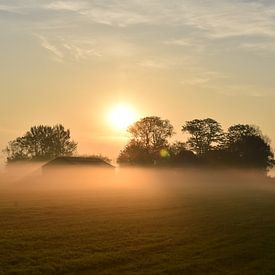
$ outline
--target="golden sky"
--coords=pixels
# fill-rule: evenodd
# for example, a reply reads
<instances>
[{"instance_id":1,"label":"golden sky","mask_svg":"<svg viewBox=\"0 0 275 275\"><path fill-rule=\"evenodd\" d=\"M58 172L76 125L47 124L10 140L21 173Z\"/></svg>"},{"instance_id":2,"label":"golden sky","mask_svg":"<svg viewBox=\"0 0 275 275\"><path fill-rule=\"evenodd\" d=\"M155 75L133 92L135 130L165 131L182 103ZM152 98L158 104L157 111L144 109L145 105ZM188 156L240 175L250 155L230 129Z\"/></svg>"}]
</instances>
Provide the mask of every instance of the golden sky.
<instances>
[{"instance_id":1,"label":"golden sky","mask_svg":"<svg viewBox=\"0 0 275 275\"><path fill-rule=\"evenodd\" d=\"M187 119L211 117L222 123L225 129L231 124L246 123L259 125L265 134L275 141L274 105L275 91L275 2L268 0L255 1L241 0L126 0L55 1L45 0L0 0L0 147L4 148L8 141L26 132L32 125L62 123L65 127L70 128L74 139L79 143L79 153L101 153L114 158L127 141L126 135L114 129L107 122L106 116L110 109L117 104L125 103L137 110L139 116L156 115L169 119L175 127L178 139L184 139L180 132L180 127Z\"/></svg>"}]
</instances>

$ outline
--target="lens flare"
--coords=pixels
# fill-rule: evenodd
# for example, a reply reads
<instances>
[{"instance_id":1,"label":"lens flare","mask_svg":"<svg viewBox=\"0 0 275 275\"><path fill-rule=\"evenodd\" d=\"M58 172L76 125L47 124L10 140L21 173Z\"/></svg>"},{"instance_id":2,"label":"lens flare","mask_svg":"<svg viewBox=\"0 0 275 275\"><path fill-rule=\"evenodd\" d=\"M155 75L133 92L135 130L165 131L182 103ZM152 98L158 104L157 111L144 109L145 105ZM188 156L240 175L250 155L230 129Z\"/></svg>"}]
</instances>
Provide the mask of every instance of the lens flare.
<instances>
[{"instance_id":1,"label":"lens flare","mask_svg":"<svg viewBox=\"0 0 275 275\"><path fill-rule=\"evenodd\" d=\"M161 149L160 152L160 156L163 158L169 158L170 156L170 155L169 151L165 149Z\"/></svg>"}]
</instances>

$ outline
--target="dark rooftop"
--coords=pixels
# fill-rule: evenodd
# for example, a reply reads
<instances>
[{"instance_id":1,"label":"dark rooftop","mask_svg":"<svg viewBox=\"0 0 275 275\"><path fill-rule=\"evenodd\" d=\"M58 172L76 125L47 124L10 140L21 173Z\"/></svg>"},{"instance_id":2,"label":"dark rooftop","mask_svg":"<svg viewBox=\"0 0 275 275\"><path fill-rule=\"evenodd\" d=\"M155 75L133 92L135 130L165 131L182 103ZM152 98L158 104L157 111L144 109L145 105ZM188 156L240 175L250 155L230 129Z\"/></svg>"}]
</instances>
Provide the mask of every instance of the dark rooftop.
<instances>
[{"instance_id":1,"label":"dark rooftop","mask_svg":"<svg viewBox=\"0 0 275 275\"><path fill-rule=\"evenodd\" d=\"M65 156L63 157L58 157L50 161L43 166L43 168L49 168L59 166L75 166L79 165L84 166L93 166L108 167L112 168L113 166L102 159L98 157L69 157Z\"/></svg>"}]
</instances>

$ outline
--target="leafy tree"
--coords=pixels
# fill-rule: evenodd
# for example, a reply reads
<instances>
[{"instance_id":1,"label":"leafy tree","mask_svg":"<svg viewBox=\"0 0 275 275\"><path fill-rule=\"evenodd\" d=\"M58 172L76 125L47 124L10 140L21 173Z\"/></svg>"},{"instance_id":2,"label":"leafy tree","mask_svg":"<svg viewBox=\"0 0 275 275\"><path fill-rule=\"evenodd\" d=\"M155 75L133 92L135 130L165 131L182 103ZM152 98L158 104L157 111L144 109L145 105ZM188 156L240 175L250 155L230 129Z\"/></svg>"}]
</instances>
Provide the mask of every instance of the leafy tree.
<instances>
[{"instance_id":1,"label":"leafy tree","mask_svg":"<svg viewBox=\"0 0 275 275\"><path fill-rule=\"evenodd\" d=\"M187 142L191 149L199 155L202 155L210 151L218 148L223 143L224 134L220 124L213 119L209 118L205 119L196 119L186 122L182 127L182 132L186 132L190 134L190 137Z\"/></svg>"},{"instance_id":2,"label":"leafy tree","mask_svg":"<svg viewBox=\"0 0 275 275\"><path fill-rule=\"evenodd\" d=\"M170 145L167 139L173 135L173 128L168 120L163 120L158 117L146 117L137 122L133 125L128 130L131 135L131 140L121 152L118 158L118 163L139 164L178 165L190 165L231 166L258 169L265 171L274 165L274 155L271 148L269 139L263 135L258 127L250 125L242 125L240 124L229 127L228 132L224 133L219 123L211 118L201 120L197 119L189 121L182 127L182 132L188 132L190 136L186 143L178 142Z\"/></svg>"},{"instance_id":3,"label":"leafy tree","mask_svg":"<svg viewBox=\"0 0 275 275\"><path fill-rule=\"evenodd\" d=\"M60 156L68 156L72 155L75 151L77 147L77 143L76 143L70 139L70 130L65 130L62 125L56 125L52 127L48 126L41 125L32 127L24 136L16 138L16 139L10 142L5 150L7 157L7 161L28 160L48 160Z\"/></svg>"},{"instance_id":4,"label":"leafy tree","mask_svg":"<svg viewBox=\"0 0 275 275\"><path fill-rule=\"evenodd\" d=\"M231 154L231 157L234 164L240 167L246 167L250 168L263 169L265 170L272 167L274 164L274 156L270 146L263 138L259 136L243 136L235 142L229 145L228 150Z\"/></svg>"},{"instance_id":5,"label":"leafy tree","mask_svg":"<svg viewBox=\"0 0 275 275\"><path fill-rule=\"evenodd\" d=\"M230 126L226 135L226 142L231 143L238 141L241 137L246 136L256 136L263 137L261 130L257 126L245 124L235 124L237 125Z\"/></svg>"},{"instance_id":6,"label":"leafy tree","mask_svg":"<svg viewBox=\"0 0 275 275\"><path fill-rule=\"evenodd\" d=\"M133 140L137 144L141 144L145 148L151 151L158 150L163 147L165 147L168 143L167 139L173 135L173 127L168 120L164 120L159 117L153 116L143 118L135 123L129 127L128 131L131 135Z\"/></svg>"},{"instance_id":7,"label":"leafy tree","mask_svg":"<svg viewBox=\"0 0 275 275\"><path fill-rule=\"evenodd\" d=\"M128 163L135 164L133 163L143 164L154 163L161 158L160 151L168 147L168 138L173 135L173 127L168 120L164 120L159 117L153 116L143 118L135 123L129 127L128 131L131 136L130 142L126 146L120 153L118 158L118 162L123 163Z\"/></svg>"},{"instance_id":8,"label":"leafy tree","mask_svg":"<svg viewBox=\"0 0 275 275\"><path fill-rule=\"evenodd\" d=\"M188 149L185 143L181 142L176 142L169 146L169 152L171 159L172 160L170 160L173 165L179 165L183 164L188 165L192 165L196 163L197 161L197 157L192 151Z\"/></svg>"},{"instance_id":9,"label":"leafy tree","mask_svg":"<svg viewBox=\"0 0 275 275\"><path fill-rule=\"evenodd\" d=\"M227 135L227 145L225 149L227 151L230 163L236 166L241 167L245 167L261 169L265 170L272 167L274 164L274 155L271 148L269 139L263 135L259 128L255 126L238 124L233 126L229 127Z\"/></svg>"},{"instance_id":10,"label":"leafy tree","mask_svg":"<svg viewBox=\"0 0 275 275\"><path fill-rule=\"evenodd\" d=\"M125 147L120 153L117 160L118 163L131 165L136 164L142 165L147 164L153 164L154 160L152 154L150 154L149 150L143 146L143 145L132 140Z\"/></svg>"}]
</instances>

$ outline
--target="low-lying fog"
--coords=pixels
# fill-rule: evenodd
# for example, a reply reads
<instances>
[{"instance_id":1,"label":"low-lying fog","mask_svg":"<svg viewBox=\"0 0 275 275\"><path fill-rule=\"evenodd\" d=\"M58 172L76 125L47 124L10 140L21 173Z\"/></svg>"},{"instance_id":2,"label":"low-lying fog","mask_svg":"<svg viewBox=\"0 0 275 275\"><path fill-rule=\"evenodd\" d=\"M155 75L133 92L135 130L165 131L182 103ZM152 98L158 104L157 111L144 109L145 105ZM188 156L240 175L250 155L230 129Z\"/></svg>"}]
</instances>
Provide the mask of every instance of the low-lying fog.
<instances>
[{"instance_id":1,"label":"low-lying fog","mask_svg":"<svg viewBox=\"0 0 275 275\"><path fill-rule=\"evenodd\" d=\"M251 274L261 270L263 274L271 274L274 269L275 187L275 180L251 171L183 169L99 168L60 168L42 173L40 165L33 166L12 166L1 176L0 191L0 227L1 245L0 270L4 266L4 273L16 274L21 266L24 274L80 273L89 270L100 273L109 274L113 273L120 274L135 272L139 270L147 274L158 273L180 274L185 273L206 273ZM152 271L157 266L157 272Z\"/></svg>"},{"instance_id":2,"label":"low-lying fog","mask_svg":"<svg viewBox=\"0 0 275 275\"><path fill-rule=\"evenodd\" d=\"M220 194L225 195L228 193L250 190L267 190L271 192L275 191L275 179L261 175L252 171L222 170L188 169L161 169L139 168L107 168L75 167L71 168L65 167L59 167L55 169L47 170L41 169L41 164L33 165L14 165L9 167L1 174L0 183L1 198L6 199L8 203L11 194L17 197L12 199L17 202L18 200L23 201L31 197L38 200L40 196L47 195L56 196L60 202L68 196L72 197L74 196L89 197L90 199L109 198L117 198L137 199L154 197L162 198L175 197L181 194L201 194L215 196Z\"/></svg>"}]
</instances>

